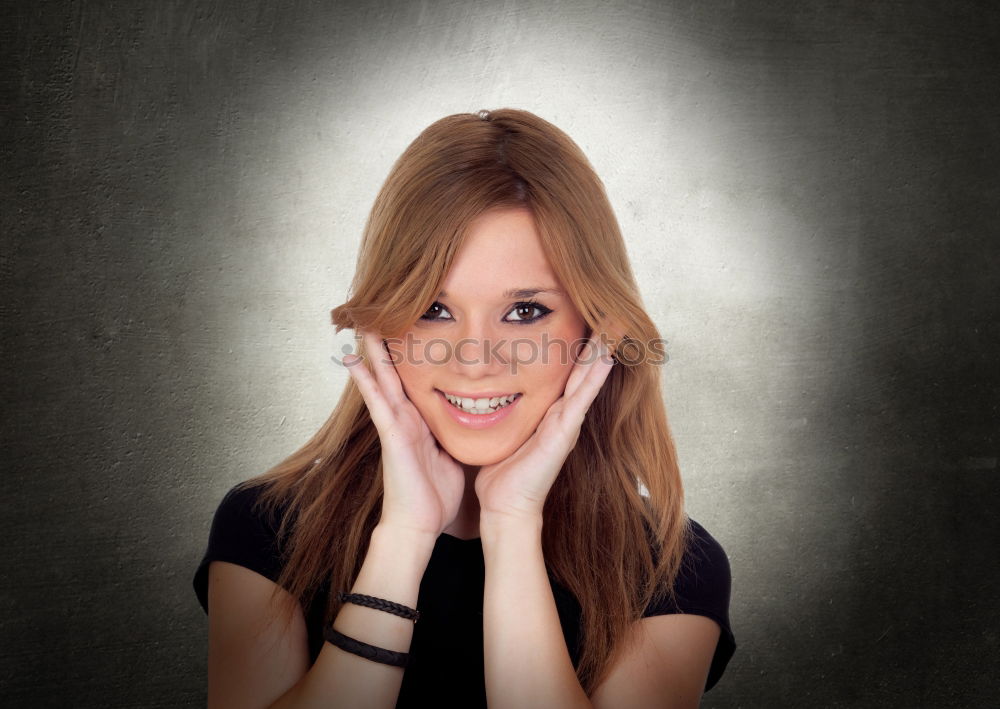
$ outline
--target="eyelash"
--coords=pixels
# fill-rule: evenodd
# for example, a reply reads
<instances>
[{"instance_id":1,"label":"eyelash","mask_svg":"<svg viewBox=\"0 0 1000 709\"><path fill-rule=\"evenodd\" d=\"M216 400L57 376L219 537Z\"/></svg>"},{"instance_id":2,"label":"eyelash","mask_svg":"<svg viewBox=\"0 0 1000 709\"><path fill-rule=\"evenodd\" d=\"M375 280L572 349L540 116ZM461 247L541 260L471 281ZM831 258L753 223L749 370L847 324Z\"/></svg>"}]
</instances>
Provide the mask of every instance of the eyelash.
<instances>
[{"instance_id":1,"label":"eyelash","mask_svg":"<svg viewBox=\"0 0 1000 709\"><path fill-rule=\"evenodd\" d=\"M525 325L535 323L543 319L553 311L540 303L533 301L522 301L515 304L508 313L523 308L536 308L541 314L531 319L513 320L506 320L504 321L512 324ZM445 321L441 318L431 317L426 313L419 319L431 322L440 321ZM439 302L435 301L428 310L428 314L436 305L444 309L444 307Z\"/></svg>"}]
</instances>

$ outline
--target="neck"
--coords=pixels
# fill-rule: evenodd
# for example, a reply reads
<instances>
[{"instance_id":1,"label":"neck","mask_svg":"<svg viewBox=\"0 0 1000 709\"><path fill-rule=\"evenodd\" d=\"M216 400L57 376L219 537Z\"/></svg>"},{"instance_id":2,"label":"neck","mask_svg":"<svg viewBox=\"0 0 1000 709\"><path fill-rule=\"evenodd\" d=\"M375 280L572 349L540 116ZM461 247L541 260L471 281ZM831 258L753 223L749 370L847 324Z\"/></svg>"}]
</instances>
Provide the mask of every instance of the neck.
<instances>
[{"instance_id":1,"label":"neck","mask_svg":"<svg viewBox=\"0 0 1000 709\"><path fill-rule=\"evenodd\" d=\"M475 482L480 466L468 465L463 463L462 466L466 479L465 487L462 501L455 519L444 531L461 539L468 539L479 537L479 524L480 508L478 498L475 492Z\"/></svg>"}]
</instances>

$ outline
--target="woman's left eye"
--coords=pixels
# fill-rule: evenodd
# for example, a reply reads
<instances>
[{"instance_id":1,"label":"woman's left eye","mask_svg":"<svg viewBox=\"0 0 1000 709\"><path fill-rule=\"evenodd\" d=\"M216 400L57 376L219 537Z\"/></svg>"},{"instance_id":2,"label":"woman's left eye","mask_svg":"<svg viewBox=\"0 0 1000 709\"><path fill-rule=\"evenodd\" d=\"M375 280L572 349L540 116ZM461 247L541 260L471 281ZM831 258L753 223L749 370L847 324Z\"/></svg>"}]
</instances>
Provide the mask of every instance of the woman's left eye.
<instances>
[{"instance_id":1,"label":"woman's left eye","mask_svg":"<svg viewBox=\"0 0 1000 709\"><path fill-rule=\"evenodd\" d=\"M510 320L507 322L528 323L537 322L553 311L539 303L533 302L523 302L515 305L514 309L509 312L518 314L518 319L514 320ZM530 318L531 311L538 311L539 315ZM526 317L521 317L524 312L528 313Z\"/></svg>"}]
</instances>

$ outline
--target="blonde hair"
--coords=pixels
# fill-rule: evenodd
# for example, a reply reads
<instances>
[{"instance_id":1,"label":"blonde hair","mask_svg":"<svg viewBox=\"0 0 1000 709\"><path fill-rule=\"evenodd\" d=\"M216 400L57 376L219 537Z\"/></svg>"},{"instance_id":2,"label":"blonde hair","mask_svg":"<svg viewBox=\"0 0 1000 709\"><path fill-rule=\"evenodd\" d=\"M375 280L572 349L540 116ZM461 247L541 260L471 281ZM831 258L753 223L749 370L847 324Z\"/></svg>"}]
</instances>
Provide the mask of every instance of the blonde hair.
<instances>
[{"instance_id":1,"label":"blonde hair","mask_svg":"<svg viewBox=\"0 0 1000 709\"><path fill-rule=\"evenodd\" d=\"M330 312L337 331L364 328L388 335L406 331L432 304L475 216L502 206L530 209L548 262L592 333L605 336L620 356L629 347L644 354L614 368L590 408L577 441L543 506L543 552L553 578L576 598L581 608L578 678L588 695L600 684L617 654L625 649L629 629L650 602L669 598L690 533L684 509L681 476L661 394L659 356L642 345L662 339L641 303L620 230L602 184L581 149L561 130L530 112L512 109L450 115L428 126L397 159L375 201L366 224L349 300ZM359 572L372 531L380 515L383 490L379 438L358 388L349 380L336 407L324 425L304 445L272 469L243 483L244 487L262 485L260 504L270 510L285 509L278 532L287 557L278 582L307 609L325 580L333 590L350 589ZM326 622L333 621L341 605L333 592L326 610Z\"/></svg>"}]
</instances>

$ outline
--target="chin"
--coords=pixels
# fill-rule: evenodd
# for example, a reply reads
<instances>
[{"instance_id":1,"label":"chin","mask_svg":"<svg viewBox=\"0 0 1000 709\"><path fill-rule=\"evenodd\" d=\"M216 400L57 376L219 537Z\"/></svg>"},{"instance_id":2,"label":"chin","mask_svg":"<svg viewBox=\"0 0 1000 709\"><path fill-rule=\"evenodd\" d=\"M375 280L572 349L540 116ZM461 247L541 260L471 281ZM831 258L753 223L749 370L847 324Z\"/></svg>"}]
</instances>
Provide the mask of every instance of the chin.
<instances>
[{"instance_id":1,"label":"chin","mask_svg":"<svg viewBox=\"0 0 1000 709\"><path fill-rule=\"evenodd\" d=\"M516 450L517 445L508 450L483 450L482 446L467 443L458 446L442 444L442 448L458 462L470 466L480 467L494 464L506 459Z\"/></svg>"}]
</instances>

